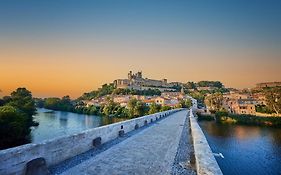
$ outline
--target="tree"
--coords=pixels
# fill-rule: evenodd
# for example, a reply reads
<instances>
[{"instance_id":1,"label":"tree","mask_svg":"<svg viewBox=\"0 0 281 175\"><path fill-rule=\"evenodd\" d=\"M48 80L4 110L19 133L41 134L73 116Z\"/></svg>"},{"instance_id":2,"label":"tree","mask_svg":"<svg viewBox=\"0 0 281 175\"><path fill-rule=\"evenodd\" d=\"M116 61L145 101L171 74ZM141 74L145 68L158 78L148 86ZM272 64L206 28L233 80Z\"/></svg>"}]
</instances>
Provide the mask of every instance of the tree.
<instances>
[{"instance_id":1,"label":"tree","mask_svg":"<svg viewBox=\"0 0 281 175\"><path fill-rule=\"evenodd\" d=\"M36 107L41 108L45 107L44 106L44 100L40 98L34 98L35 103Z\"/></svg>"},{"instance_id":2,"label":"tree","mask_svg":"<svg viewBox=\"0 0 281 175\"><path fill-rule=\"evenodd\" d=\"M199 101L197 102L203 102L205 97L203 93L198 91L193 91L195 92L190 92L189 94L191 97L196 99L197 100Z\"/></svg>"},{"instance_id":3,"label":"tree","mask_svg":"<svg viewBox=\"0 0 281 175\"><path fill-rule=\"evenodd\" d=\"M137 99L133 98L134 99L129 100L127 107L128 107L128 111L129 115L131 118L135 116L135 107L137 103Z\"/></svg>"},{"instance_id":4,"label":"tree","mask_svg":"<svg viewBox=\"0 0 281 175\"><path fill-rule=\"evenodd\" d=\"M57 110L59 110L60 99L55 97L49 97L51 98L46 98L44 103L44 107L48 109Z\"/></svg>"},{"instance_id":5,"label":"tree","mask_svg":"<svg viewBox=\"0 0 281 175\"><path fill-rule=\"evenodd\" d=\"M208 109L212 112L216 112L222 109L222 107L223 95L220 93L215 93L213 94L212 94L206 97L205 102L205 104L210 108Z\"/></svg>"},{"instance_id":6,"label":"tree","mask_svg":"<svg viewBox=\"0 0 281 175\"><path fill-rule=\"evenodd\" d=\"M11 97L9 96L5 96L1 99L5 102L3 103L6 104L10 102L11 101Z\"/></svg>"},{"instance_id":7,"label":"tree","mask_svg":"<svg viewBox=\"0 0 281 175\"><path fill-rule=\"evenodd\" d=\"M147 110L147 109L144 103L140 101L137 101L135 109L135 116L137 116L137 117L145 115L145 114Z\"/></svg>"},{"instance_id":8,"label":"tree","mask_svg":"<svg viewBox=\"0 0 281 175\"><path fill-rule=\"evenodd\" d=\"M192 102L191 99L187 98L184 103L185 107L186 108L190 108L192 106Z\"/></svg>"},{"instance_id":9,"label":"tree","mask_svg":"<svg viewBox=\"0 0 281 175\"><path fill-rule=\"evenodd\" d=\"M219 81L201 81L196 84L200 87L213 87L222 88L223 86L223 84Z\"/></svg>"},{"instance_id":10,"label":"tree","mask_svg":"<svg viewBox=\"0 0 281 175\"><path fill-rule=\"evenodd\" d=\"M14 107L9 105L5 105L5 106L0 107L0 149L3 149L23 144L29 142L29 137L30 131L28 118L27 114L26 114Z\"/></svg>"},{"instance_id":11,"label":"tree","mask_svg":"<svg viewBox=\"0 0 281 175\"><path fill-rule=\"evenodd\" d=\"M25 88L19 88L12 92L10 96L3 97L3 106L0 107L0 147L3 148L8 148L8 147L20 145L31 141L29 139L30 137L30 127L38 125L39 124L33 121L33 115L36 114L35 102L30 91Z\"/></svg>"},{"instance_id":12,"label":"tree","mask_svg":"<svg viewBox=\"0 0 281 175\"><path fill-rule=\"evenodd\" d=\"M281 87L273 87L275 88L270 88L266 89L264 93L265 93L265 95L268 107L269 107L269 109L273 111L277 114L281 113Z\"/></svg>"},{"instance_id":13,"label":"tree","mask_svg":"<svg viewBox=\"0 0 281 175\"><path fill-rule=\"evenodd\" d=\"M129 117L134 118L134 117L138 117L144 115L147 109L146 108L145 104L142 102L134 98L129 101L127 107L128 105L128 111Z\"/></svg>"},{"instance_id":14,"label":"tree","mask_svg":"<svg viewBox=\"0 0 281 175\"><path fill-rule=\"evenodd\" d=\"M8 103L7 104L7 105L15 107L18 110L26 114L27 119L29 126L35 126L39 124L35 122L33 120L33 115L37 114L36 113L35 101L34 100L30 91L29 91L25 88L19 88L12 92Z\"/></svg>"},{"instance_id":15,"label":"tree","mask_svg":"<svg viewBox=\"0 0 281 175\"><path fill-rule=\"evenodd\" d=\"M75 108L72 101L69 96L65 96L60 99L61 98L53 97L44 99L44 107L48 109L56 110L65 111L73 112Z\"/></svg>"},{"instance_id":16,"label":"tree","mask_svg":"<svg viewBox=\"0 0 281 175\"><path fill-rule=\"evenodd\" d=\"M22 111L28 115L28 116L32 116L36 114L36 112L35 101L33 100L31 92L29 91L25 88L18 88L17 90L12 92L11 95L11 100L8 104Z\"/></svg>"},{"instance_id":17,"label":"tree","mask_svg":"<svg viewBox=\"0 0 281 175\"><path fill-rule=\"evenodd\" d=\"M0 106L3 106L5 103L3 99L0 99Z\"/></svg>"},{"instance_id":18,"label":"tree","mask_svg":"<svg viewBox=\"0 0 281 175\"><path fill-rule=\"evenodd\" d=\"M154 102L150 105L149 109L150 108L148 113L151 114L153 114L159 112L161 108L161 105L159 105Z\"/></svg>"},{"instance_id":19,"label":"tree","mask_svg":"<svg viewBox=\"0 0 281 175\"><path fill-rule=\"evenodd\" d=\"M59 105L60 105L60 109L64 111L73 111L73 107L74 108L71 100L69 96L68 95L63 97L62 98Z\"/></svg>"},{"instance_id":20,"label":"tree","mask_svg":"<svg viewBox=\"0 0 281 175\"><path fill-rule=\"evenodd\" d=\"M117 108L120 106L116 103L111 99L110 99L103 108L103 115L104 113L107 117L108 116L112 114L115 114L117 112Z\"/></svg>"},{"instance_id":21,"label":"tree","mask_svg":"<svg viewBox=\"0 0 281 175\"><path fill-rule=\"evenodd\" d=\"M196 89L196 86L194 82L187 82L184 86L188 89Z\"/></svg>"},{"instance_id":22,"label":"tree","mask_svg":"<svg viewBox=\"0 0 281 175\"><path fill-rule=\"evenodd\" d=\"M162 106L160 110L161 112L169 110L171 110L171 107L169 106Z\"/></svg>"}]
</instances>

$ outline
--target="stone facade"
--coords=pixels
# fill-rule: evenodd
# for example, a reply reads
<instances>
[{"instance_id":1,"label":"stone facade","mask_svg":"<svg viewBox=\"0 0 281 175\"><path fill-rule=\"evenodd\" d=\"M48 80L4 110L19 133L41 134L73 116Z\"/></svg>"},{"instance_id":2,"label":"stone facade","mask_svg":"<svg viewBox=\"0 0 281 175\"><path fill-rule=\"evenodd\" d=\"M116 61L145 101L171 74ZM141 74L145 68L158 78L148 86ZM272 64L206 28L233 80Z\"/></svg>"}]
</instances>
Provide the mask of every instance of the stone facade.
<instances>
[{"instance_id":1,"label":"stone facade","mask_svg":"<svg viewBox=\"0 0 281 175\"><path fill-rule=\"evenodd\" d=\"M256 87L259 88L274 87L281 87L281 82L268 82L264 83L260 83L256 84Z\"/></svg>"},{"instance_id":2,"label":"stone facade","mask_svg":"<svg viewBox=\"0 0 281 175\"><path fill-rule=\"evenodd\" d=\"M125 88L131 89L142 90L147 89L147 87L151 88L152 89L158 89L162 91L169 90L167 91L175 90L171 88L176 85L180 85L181 83L176 82L168 83L167 79L157 80L153 79L143 78L142 73L143 72L138 72L134 74L133 74L131 70L128 74L128 75L127 79L118 79L114 81L114 84L116 88L126 89Z\"/></svg>"},{"instance_id":3,"label":"stone facade","mask_svg":"<svg viewBox=\"0 0 281 175\"><path fill-rule=\"evenodd\" d=\"M191 131L195 157L197 174L202 175L223 175L223 174L218 164L210 147L205 136L193 114L192 110L190 110L190 116L189 114L190 123L190 127Z\"/></svg>"},{"instance_id":4,"label":"stone facade","mask_svg":"<svg viewBox=\"0 0 281 175\"><path fill-rule=\"evenodd\" d=\"M237 114L247 114L254 115L256 114L256 110L255 106L257 103L250 95L246 94L236 93L231 93L233 94L224 95L223 103L223 107L230 113Z\"/></svg>"}]
</instances>

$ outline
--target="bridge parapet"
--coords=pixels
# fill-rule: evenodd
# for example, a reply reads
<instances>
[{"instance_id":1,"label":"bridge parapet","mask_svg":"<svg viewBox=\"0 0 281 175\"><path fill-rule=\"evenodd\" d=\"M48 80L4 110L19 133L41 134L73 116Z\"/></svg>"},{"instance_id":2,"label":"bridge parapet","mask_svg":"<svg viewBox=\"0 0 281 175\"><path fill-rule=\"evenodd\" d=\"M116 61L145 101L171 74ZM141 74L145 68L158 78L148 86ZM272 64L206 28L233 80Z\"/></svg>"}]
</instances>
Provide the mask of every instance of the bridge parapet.
<instances>
[{"instance_id":1,"label":"bridge parapet","mask_svg":"<svg viewBox=\"0 0 281 175\"><path fill-rule=\"evenodd\" d=\"M199 175L221 175L223 174L213 154L204 134L199 125L196 118L195 118L191 108L190 113L190 117L189 115L191 131L193 142L195 159L196 163L196 170Z\"/></svg>"},{"instance_id":2,"label":"bridge parapet","mask_svg":"<svg viewBox=\"0 0 281 175\"><path fill-rule=\"evenodd\" d=\"M116 123L95 128L88 130L75 134L45 141L41 143L35 144L33 143L20 146L0 151L0 174L21 174L19 175L25 174L26 170L26 164L31 161L38 158L44 158L48 167L59 163L65 160L85 152L99 145L117 138L125 133L132 131L138 128L151 123L161 118L165 117L183 109L175 109L167 111L161 112L137 118Z\"/></svg>"}]
</instances>

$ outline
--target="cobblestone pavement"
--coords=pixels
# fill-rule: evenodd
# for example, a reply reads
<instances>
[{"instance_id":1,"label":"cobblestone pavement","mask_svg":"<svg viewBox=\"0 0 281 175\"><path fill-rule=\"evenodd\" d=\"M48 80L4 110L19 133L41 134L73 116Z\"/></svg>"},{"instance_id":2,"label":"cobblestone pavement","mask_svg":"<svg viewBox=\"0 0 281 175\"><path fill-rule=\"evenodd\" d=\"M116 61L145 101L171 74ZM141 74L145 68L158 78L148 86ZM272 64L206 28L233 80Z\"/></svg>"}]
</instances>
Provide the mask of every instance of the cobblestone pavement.
<instances>
[{"instance_id":1,"label":"cobblestone pavement","mask_svg":"<svg viewBox=\"0 0 281 175\"><path fill-rule=\"evenodd\" d=\"M196 173L195 159L194 154L194 150L192 142L190 127L189 123L189 119L187 118L183 127L181 137L176 155L172 169L172 175L195 175ZM192 162L191 160L192 158Z\"/></svg>"},{"instance_id":2,"label":"cobblestone pavement","mask_svg":"<svg viewBox=\"0 0 281 175\"><path fill-rule=\"evenodd\" d=\"M176 167L178 163L186 164L186 162L180 162L176 159L187 161L188 156L182 159L176 154L186 153L186 152L178 149L178 147L182 138L183 129L187 122L186 118L187 114L186 110L175 113L164 119L157 122L153 125L128 138L91 158L86 160L75 166L64 171L62 174L66 175L71 174L75 175L80 174L89 175L102 174L100 175L136 174L140 175L175 174L175 170L181 170ZM176 173L177 174L194 174L192 170L181 173ZM186 169L191 168L186 165Z\"/></svg>"}]
</instances>

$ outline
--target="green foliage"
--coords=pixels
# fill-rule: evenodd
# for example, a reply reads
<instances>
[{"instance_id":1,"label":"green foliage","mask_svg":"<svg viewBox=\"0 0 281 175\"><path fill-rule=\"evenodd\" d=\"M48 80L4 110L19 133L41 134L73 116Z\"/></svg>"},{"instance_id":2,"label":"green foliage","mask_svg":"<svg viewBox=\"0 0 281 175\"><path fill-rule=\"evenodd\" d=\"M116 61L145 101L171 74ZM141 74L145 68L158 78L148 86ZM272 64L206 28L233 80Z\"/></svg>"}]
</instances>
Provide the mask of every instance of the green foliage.
<instances>
[{"instance_id":1,"label":"green foliage","mask_svg":"<svg viewBox=\"0 0 281 175\"><path fill-rule=\"evenodd\" d=\"M72 101L71 100L69 96L66 96L62 97L62 99L54 97L44 99L44 104L43 106L48 109L56 110L67 111L72 112L74 110L74 106Z\"/></svg>"},{"instance_id":2,"label":"green foliage","mask_svg":"<svg viewBox=\"0 0 281 175\"><path fill-rule=\"evenodd\" d=\"M134 118L136 117L143 116L148 110L148 109L144 103L136 99L131 99L128 103L128 114L130 118Z\"/></svg>"},{"instance_id":3,"label":"green foliage","mask_svg":"<svg viewBox=\"0 0 281 175\"><path fill-rule=\"evenodd\" d=\"M171 110L172 108L169 106L161 106L160 112L167 111L167 110Z\"/></svg>"},{"instance_id":4,"label":"green foliage","mask_svg":"<svg viewBox=\"0 0 281 175\"><path fill-rule=\"evenodd\" d=\"M256 108L256 112L263 113L271 114L275 112L271 110L270 110L268 106L264 105L256 105L255 108Z\"/></svg>"},{"instance_id":5,"label":"green foliage","mask_svg":"<svg viewBox=\"0 0 281 175\"><path fill-rule=\"evenodd\" d=\"M206 97L205 99L205 103L209 108L210 112L216 112L221 110L222 108L223 95L220 93L214 93L216 94L212 94Z\"/></svg>"},{"instance_id":6,"label":"green foliage","mask_svg":"<svg viewBox=\"0 0 281 175\"><path fill-rule=\"evenodd\" d=\"M193 82L187 82L188 83L184 84L184 87L188 89L196 89L196 84Z\"/></svg>"},{"instance_id":7,"label":"green foliage","mask_svg":"<svg viewBox=\"0 0 281 175\"><path fill-rule=\"evenodd\" d=\"M232 123L248 125L253 125L266 126L281 127L281 117L263 117L251 115L247 115L243 114L243 115L234 114L230 114L226 112L217 112L216 115L216 121L219 123L227 122L227 123L231 122Z\"/></svg>"},{"instance_id":8,"label":"green foliage","mask_svg":"<svg viewBox=\"0 0 281 175\"><path fill-rule=\"evenodd\" d=\"M5 103L3 99L0 99L0 106L3 106Z\"/></svg>"},{"instance_id":9,"label":"green foliage","mask_svg":"<svg viewBox=\"0 0 281 175\"><path fill-rule=\"evenodd\" d=\"M197 102L203 102L205 97L204 94L198 91L192 91L194 92L190 92L189 95L193 98L197 100L199 101Z\"/></svg>"},{"instance_id":10,"label":"green foliage","mask_svg":"<svg viewBox=\"0 0 281 175\"><path fill-rule=\"evenodd\" d=\"M264 91L267 103L269 109L273 111L277 114L281 113L281 87L275 87L273 88L265 88Z\"/></svg>"},{"instance_id":11,"label":"green foliage","mask_svg":"<svg viewBox=\"0 0 281 175\"><path fill-rule=\"evenodd\" d=\"M211 121L215 120L215 117L212 115L204 114L197 112L196 115L197 113L198 121L204 121L202 120L207 121Z\"/></svg>"},{"instance_id":12,"label":"green foliage","mask_svg":"<svg viewBox=\"0 0 281 175\"><path fill-rule=\"evenodd\" d=\"M5 96L1 101L2 103L0 109L0 145L1 149L10 147L15 146L29 142L30 132L30 127L38 125L39 124L33 121L33 116L36 112L35 103L33 98L31 92L24 88L19 88L11 93L11 96Z\"/></svg>"},{"instance_id":13,"label":"green foliage","mask_svg":"<svg viewBox=\"0 0 281 175\"><path fill-rule=\"evenodd\" d=\"M11 101L11 97L9 96L4 96L2 99L3 103L6 104L10 102Z\"/></svg>"},{"instance_id":14,"label":"green foliage","mask_svg":"<svg viewBox=\"0 0 281 175\"><path fill-rule=\"evenodd\" d=\"M184 107L186 108L190 108L192 105L192 100L188 98L188 100L187 98L184 102Z\"/></svg>"},{"instance_id":15,"label":"green foliage","mask_svg":"<svg viewBox=\"0 0 281 175\"><path fill-rule=\"evenodd\" d=\"M35 106L39 108L43 108L44 106L44 100L40 98L34 98L35 104Z\"/></svg>"},{"instance_id":16,"label":"green foliage","mask_svg":"<svg viewBox=\"0 0 281 175\"><path fill-rule=\"evenodd\" d=\"M114 115L117 113L118 108L120 108L120 105L118 103L112 102L114 101L110 99L105 105L103 108L103 109L102 113L107 116Z\"/></svg>"},{"instance_id":17,"label":"green foliage","mask_svg":"<svg viewBox=\"0 0 281 175\"><path fill-rule=\"evenodd\" d=\"M28 117L27 114L26 114L14 107L12 106L7 105L0 107L0 149L3 149L23 144L29 142L29 141L28 137L30 133Z\"/></svg>"},{"instance_id":18,"label":"green foliage","mask_svg":"<svg viewBox=\"0 0 281 175\"><path fill-rule=\"evenodd\" d=\"M33 99L30 91L29 91L25 88L18 88L17 90L11 93L11 98L9 103L8 104L20 110L25 113L29 116L36 114L36 112L35 103Z\"/></svg>"},{"instance_id":19,"label":"green foliage","mask_svg":"<svg viewBox=\"0 0 281 175\"><path fill-rule=\"evenodd\" d=\"M223 86L223 84L219 81L200 81L196 84L200 87L213 87L222 88Z\"/></svg>"},{"instance_id":20,"label":"green foliage","mask_svg":"<svg viewBox=\"0 0 281 175\"><path fill-rule=\"evenodd\" d=\"M185 100L181 100L180 99L179 104L176 105L176 108L190 108L192 105L192 103L191 99L187 99Z\"/></svg>"},{"instance_id":21,"label":"green foliage","mask_svg":"<svg viewBox=\"0 0 281 175\"><path fill-rule=\"evenodd\" d=\"M159 112L161 109L161 105L159 105L154 102L149 106L149 111L148 112L149 114L153 114Z\"/></svg>"},{"instance_id":22,"label":"green foliage","mask_svg":"<svg viewBox=\"0 0 281 175\"><path fill-rule=\"evenodd\" d=\"M112 94L114 90L115 89L113 84L106 84L102 85L102 87L95 91L92 91L88 93L84 93L82 96L77 99L78 100L90 100L94 98L100 97L105 95Z\"/></svg>"}]
</instances>

